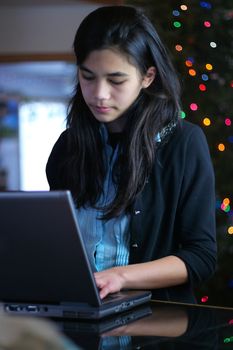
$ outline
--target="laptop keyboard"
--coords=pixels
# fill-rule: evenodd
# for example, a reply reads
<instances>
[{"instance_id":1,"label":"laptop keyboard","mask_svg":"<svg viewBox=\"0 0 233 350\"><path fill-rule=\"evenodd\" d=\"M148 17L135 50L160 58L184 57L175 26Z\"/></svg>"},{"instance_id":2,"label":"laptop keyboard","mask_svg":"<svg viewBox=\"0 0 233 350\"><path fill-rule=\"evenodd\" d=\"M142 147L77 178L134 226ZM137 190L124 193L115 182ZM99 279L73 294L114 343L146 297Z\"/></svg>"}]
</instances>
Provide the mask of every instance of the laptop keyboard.
<instances>
[{"instance_id":1,"label":"laptop keyboard","mask_svg":"<svg viewBox=\"0 0 233 350\"><path fill-rule=\"evenodd\" d=\"M112 293L114 294L110 294L105 297L102 301L102 303L108 303L116 301L120 299L122 299L122 294L120 293Z\"/></svg>"}]
</instances>

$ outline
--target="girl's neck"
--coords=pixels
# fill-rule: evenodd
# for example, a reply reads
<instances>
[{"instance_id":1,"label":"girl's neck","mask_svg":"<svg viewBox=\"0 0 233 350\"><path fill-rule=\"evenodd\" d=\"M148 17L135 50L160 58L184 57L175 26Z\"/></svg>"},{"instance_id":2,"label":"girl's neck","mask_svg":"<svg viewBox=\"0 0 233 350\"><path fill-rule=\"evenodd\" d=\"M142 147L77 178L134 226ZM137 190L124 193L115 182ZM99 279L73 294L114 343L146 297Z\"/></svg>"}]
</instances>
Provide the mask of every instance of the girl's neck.
<instances>
[{"instance_id":1,"label":"girl's neck","mask_svg":"<svg viewBox=\"0 0 233 350\"><path fill-rule=\"evenodd\" d=\"M124 130L127 119L127 115L125 114L121 117L119 117L115 120L111 122L105 124L109 133L120 133Z\"/></svg>"}]
</instances>

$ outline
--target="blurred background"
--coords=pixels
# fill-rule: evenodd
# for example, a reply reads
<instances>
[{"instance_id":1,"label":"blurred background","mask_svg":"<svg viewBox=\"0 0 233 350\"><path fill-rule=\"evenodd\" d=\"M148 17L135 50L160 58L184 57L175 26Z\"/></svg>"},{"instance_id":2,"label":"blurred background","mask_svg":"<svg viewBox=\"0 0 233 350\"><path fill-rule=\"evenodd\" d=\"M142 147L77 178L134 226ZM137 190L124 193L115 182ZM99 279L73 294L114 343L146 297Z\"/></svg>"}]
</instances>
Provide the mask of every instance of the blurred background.
<instances>
[{"instance_id":1,"label":"blurred background","mask_svg":"<svg viewBox=\"0 0 233 350\"><path fill-rule=\"evenodd\" d=\"M199 303L233 306L233 126L233 11L233 0L214 0L210 1L186 0L182 1L168 0L163 2L155 0L109 1L41 0L0 0L0 7L0 191L11 190L49 190L45 175L45 165L53 144L65 126L67 105L73 90L76 78L76 69L72 52L72 44L76 29L83 18L97 6L125 4L142 7L153 22L171 54L182 84L182 98L183 106L181 116L201 126L207 138L216 176L216 210L219 257L216 275L200 289L196 291Z\"/></svg>"}]
</instances>

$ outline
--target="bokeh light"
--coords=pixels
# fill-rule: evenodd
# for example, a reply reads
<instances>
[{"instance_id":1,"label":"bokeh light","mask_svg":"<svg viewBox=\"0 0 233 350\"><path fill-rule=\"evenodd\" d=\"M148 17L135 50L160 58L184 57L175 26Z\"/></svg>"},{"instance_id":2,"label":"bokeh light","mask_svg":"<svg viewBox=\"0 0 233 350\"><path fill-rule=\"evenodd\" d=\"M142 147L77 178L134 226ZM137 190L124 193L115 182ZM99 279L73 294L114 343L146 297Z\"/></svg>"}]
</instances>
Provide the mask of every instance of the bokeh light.
<instances>
[{"instance_id":1,"label":"bokeh light","mask_svg":"<svg viewBox=\"0 0 233 350\"><path fill-rule=\"evenodd\" d=\"M173 24L175 28L180 28L181 26L181 22L177 21L174 21Z\"/></svg>"},{"instance_id":2,"label":"bokeh light","mask_svg":"<svg viewBox=\"0 0 233 350\"><path fill-rule=\"evenodd\" d=\"M206 116L203 120L203 124L206 126L210 126L211 124L211 120L207 117Z\"/></svg>"},{"instance_id":3,"label":"bokeh light","mask_svg":"<svg viewBox=\"0 0 233 350\"><path fill-rule=\"evenodd\" d=\"M205 84L199 84L199 90L202 91L206 91L206 89L207 89Z\"/></svg>"},{"instance_id":4,"label":"bokeh light","mask_svg":"<svg viewBox=\"0 0 233 350\"><path fill-rule=\"evenodd\" d=\"M224 338L223 342L226 343L228 343L233 342L233 336L229 337Z\"/></svg>"},{"instance_id":5,"label":"bokeh light","mask_svg":"<svg viewBox=\"0 0 233 350\"><path fill-rule=\"evenodd\" d=\"M227 126L231 126L232 122L231 124L231 119L230 118L226 118L225 121L225 125Z\"/></svg>"},{"instance_id":6,"label":"bokeh light","mask_svg":"<svg viewBox=\"0 0 233 350\"><path fill-rule=\"evenodd\" d=\"M184 5L184 4L180 6L181 10L185 11L189 10L188 9L187 5Z\"/></svg>"},{"instance_id":7,"label":"bokeh light","mask_svg":"<svg viewBox=\"0 0 233 350\"><path fill-rule=\"evenodd\" d=\"M180 112L180 116L183 120L186 116L186 113L183 111Z\"/></svg>"},{"instance_id":8,"label":"bokeh light","mask_svg":"<svg viewBox=\"0 0 233 350\"><path fill-rule=\"evenodd\" d=\"M202 74L202 80L204 81L208 81L209 78L207 74Z\"/></svg>"},{"instance_id":9,"label":"bokeh light","mask_svg":"<svg viewBox=\"0 0 233 350\"><path fill-rule=\"evenodd\" d=\"M208 296L204 296L201 298L201 302L204 303L208 301Z\"/></svg>"},{"instance_id":10,"label":"bokeh light","mask_svg":"<svg viewBox=\"0 0 233 350\"><path fill-rule=\"evenodd\" d=\"M225 145L223 143L219 143L218 146L218 150L222 152L225 151Z\"/></svg>"},{"instance_id":11,"label":"bokeh light","mask_svg":"<svg viewBox=\"0 0 233 350\"><path fill-rule=\"evenodd\" d=\"M178 51L182 51L183 49L184 48L180 45L178 43L175 47L176 50Z\"/></svg>"},{"instance_id":12,"label":"bokeh light","mask_svg":"<svg viewBox=\"0 0 233 350\"><path fill-rule=\"evenodd\" d=\"M211 9L212 7L211 3L206 1L200 1L200 6L203 8L207 9Z\"/></svg>"},{"instance_id":13,"label":"bokeh light","mask_svg":"<svg viewBox=\"0 0 233 350\"><path fill-rule=\"evenodd\" d=\"M187 67L192 67L193 63L191 60L186 60L185 63Z\"/></svg>"},{"instance_id":14,"label":"bokeh light","mask_svg":"<svg viewBox=\"0 0 233 350\"><path fill-rule=\"evenodd\" d=\"M189 75L192 76L196 76L196 71L193 69L189 69Z\"/></svg>"},{"instance_id":15,"label":"bokeh light","mask_svg":"<svg viewBox=\"0 0 233 350\"><path fill-rule=\"evenodd\" d=\"M210 41L210 45L212 48L216 48L217 46L217 44L216 43L212 41L211 43Z\"/></svg>"},{"instance_id":16,"label":"bokeh light","mask_svg":"<svg viewBox=\"0 0 233 350\"><path fill-rule=\"evenodd\" d=\"M210 28L211 26L211 22L207 21L204 21L204 25L206 28Z\"/></svg>"},{"instance_id":17,"label":"bokeh light","mask_svg":"<svg viewBox=\"0 0 233 350\"><path fill-rule=\"evenodd\" d=\"M225 206L229 205L230 203L230 199L228 198L224 198L223 203Z\"/></svg>"},{"instance_id":18,"label":"bokeh light","mask_svg":"<svg viewBox=\"0 0 233 350\"><path fill-rule=\"evenodd\" d=\"M180 14L181 13L177 10L173 10L172 14L174 15L172 16L179 16Z\"/></svg>"},{"instance_id":19,"label":"bokeh light","mask_svg":"<svg viewBox=\"0 0 233 350\"><path fill-rule=\"evenodd\" d=\"M197 111L198 109L198 105L195 103L191 103L190 105L190 109L193 111Z\"/></svg>"},{"instance_id":20,"label":"bokeh light","mask_svg":"<svg viewBox=\"0 0 233 350\"><path fill-rule=\"evenodd\" d=\"M212 64L208 63L205 65L205 66L208 71L209 69L209 71L213 69L213 68Z\"/></svg>"}]
</instances>

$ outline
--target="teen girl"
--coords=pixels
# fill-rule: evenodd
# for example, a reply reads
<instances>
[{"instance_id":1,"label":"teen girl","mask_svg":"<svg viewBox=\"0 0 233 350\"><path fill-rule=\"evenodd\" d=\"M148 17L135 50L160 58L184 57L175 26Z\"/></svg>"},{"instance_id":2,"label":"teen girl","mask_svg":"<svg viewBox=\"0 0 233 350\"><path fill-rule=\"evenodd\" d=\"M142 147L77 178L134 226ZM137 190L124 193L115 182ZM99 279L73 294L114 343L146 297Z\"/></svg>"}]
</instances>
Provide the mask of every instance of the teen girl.
<instances>
[{"instance_id":1,"label":"teen girl","mask_svg":"<svg viewBox=\"0 0 233 350\"><path fill-rule=\"evenodd\" d=\"M138 9L125 6L100 7L84 19L77 31L74 42L74 51L77 59L78 79L76 90L71 102L67 119L67 129L63 132L54 146L47 164L47 177L51 190L70 189L77 207L77 215L101 299L110 293L125 289L152 289L153 298L186 302L195 302L193 287L206 280L214 273L216 258L214 176L207 143L202 130L197 126L180 119L180 97L179 82L167 53L154 27L148 18Z\"/></svg>"}]
</instances>

